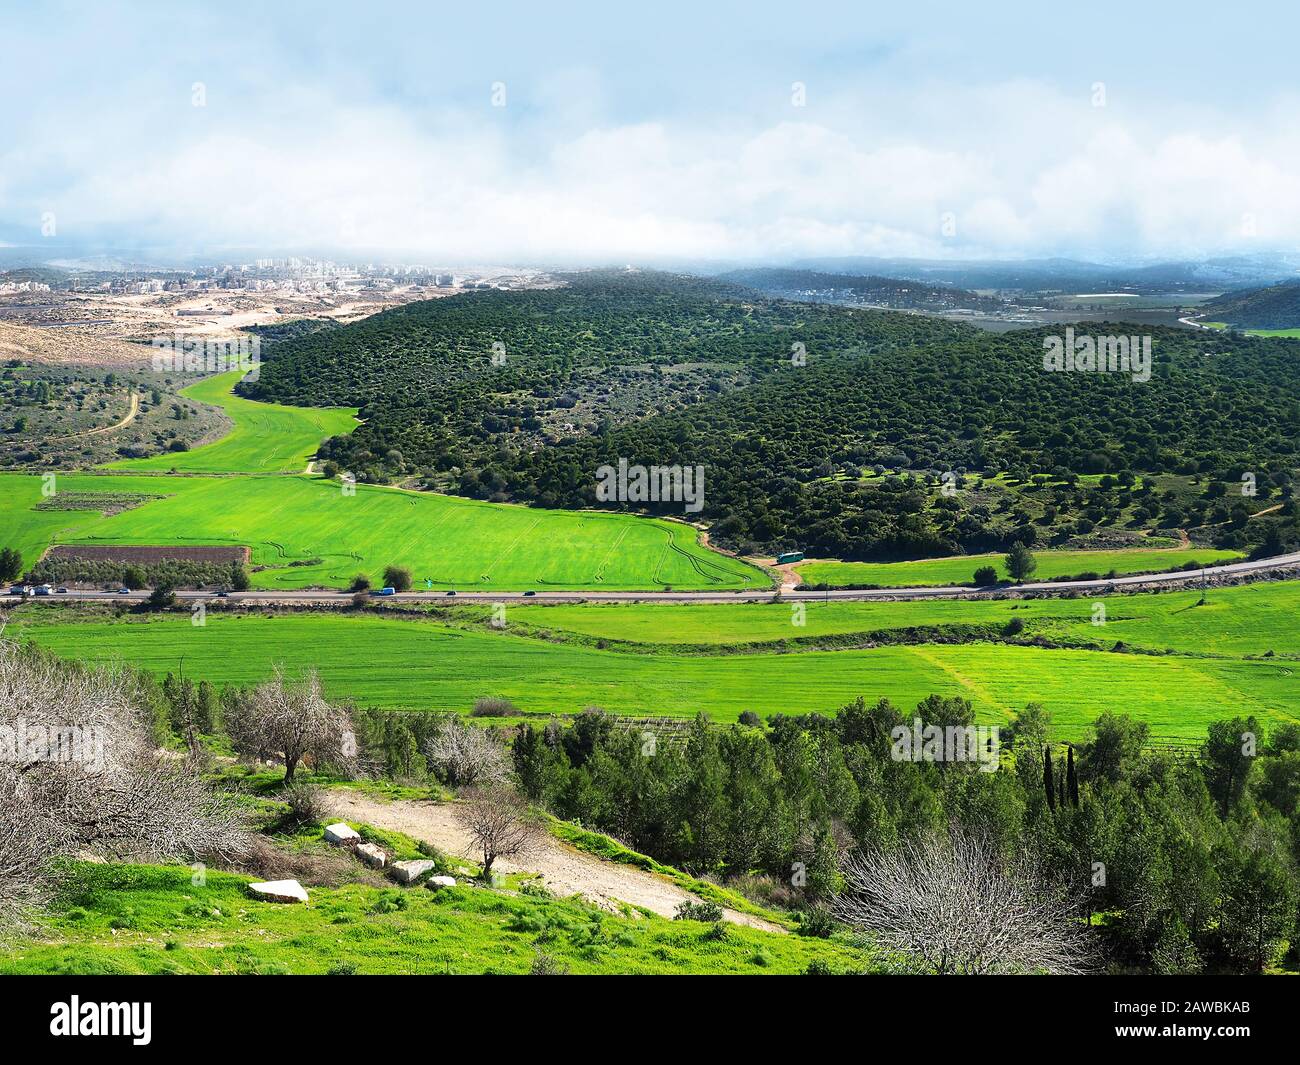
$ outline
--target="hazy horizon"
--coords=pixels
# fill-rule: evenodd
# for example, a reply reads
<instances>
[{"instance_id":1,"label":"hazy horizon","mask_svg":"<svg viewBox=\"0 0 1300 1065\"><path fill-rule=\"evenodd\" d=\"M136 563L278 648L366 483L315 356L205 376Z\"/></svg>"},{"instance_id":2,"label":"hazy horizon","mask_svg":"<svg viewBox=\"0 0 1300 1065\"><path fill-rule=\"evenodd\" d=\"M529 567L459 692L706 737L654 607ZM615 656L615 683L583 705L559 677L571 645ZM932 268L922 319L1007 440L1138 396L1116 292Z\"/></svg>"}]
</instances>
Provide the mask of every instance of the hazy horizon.
<instances>
[{"instance_id":1,"label":"hazy horizon","mask_svg":"<svg viewBox=\"0 0 1300 1065\"><path fill-rule=\"evenodd\" d=\"M1247 3L1226 22L1221 8L1183 4L1176 20L1117 4L1097 4L1062 33L1049 13L1024 3L994 11L925 3L897 13L844 4L661 5L650 19L591 5L436 10L394 2L378 17L320 5L127 6L47 4L10 29L10 60L0 78L10 104L0 121L0 246L50 258L92 251L185 259L274 253L434 262L752 264L841 256L938 259L1068 258L1113 263L1277 253L1300 247L1300 125L1286 59L1294 13Z\"/></svg>"}]
</instances>

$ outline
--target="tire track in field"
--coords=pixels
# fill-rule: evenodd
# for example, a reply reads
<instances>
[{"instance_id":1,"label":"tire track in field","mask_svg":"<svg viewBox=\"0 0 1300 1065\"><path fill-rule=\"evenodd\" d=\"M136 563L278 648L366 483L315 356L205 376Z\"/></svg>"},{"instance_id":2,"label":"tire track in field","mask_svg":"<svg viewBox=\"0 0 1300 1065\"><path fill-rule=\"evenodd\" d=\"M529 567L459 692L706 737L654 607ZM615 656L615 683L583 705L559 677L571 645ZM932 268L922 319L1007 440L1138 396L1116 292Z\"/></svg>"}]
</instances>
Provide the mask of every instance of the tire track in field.
<instances>
[{"instance_id":1,"label":"tire track in field","mask_svg":"<svg viewBox=\"0 0 1300 1065\"><path fill-rule=\"evenodd\" d=\"M920 646L905 648L913 654L955 680L964 688L992 707L1009 721L1012 716L1012 709L996 698L984 687Z\"/></svg>"},{"instance_id":2,"label":"tire track in field","mask_svg":"<svg viewBox=\"0 0 1300 1065\"><path fill-rule=\"evenodd\" d=\"M481 581L485 583L490 581L493 570L498 566L512 553L517 549L521 542L530 536L543 519L539 516L522 532L516 538L503 552L486 567L487 572L480 576Z\"/></svg>"}]
</instances>

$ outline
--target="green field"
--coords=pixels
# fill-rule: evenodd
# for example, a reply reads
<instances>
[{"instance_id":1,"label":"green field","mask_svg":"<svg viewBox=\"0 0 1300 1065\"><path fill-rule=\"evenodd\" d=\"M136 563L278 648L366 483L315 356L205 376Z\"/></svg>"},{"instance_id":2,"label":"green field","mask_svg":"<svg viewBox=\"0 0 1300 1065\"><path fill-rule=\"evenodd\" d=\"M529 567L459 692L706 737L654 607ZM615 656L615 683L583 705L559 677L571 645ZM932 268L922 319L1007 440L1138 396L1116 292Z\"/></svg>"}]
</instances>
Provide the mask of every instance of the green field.
<instances>
[{"instance_id":1,"label":"green field","mask_svg":"<svg viewBox=\"0 0 1300 1065\"><path fill-rule=\"evenodd\" d=\"M578 633L586 637L651 645L708 644L722 645L798 640L934 626L991 625L999 629L1017 617L1026 623L1026 635L1085 640L1109 648L1119 639L1134 647L1214 655L1300 655L1300 582L1290 580L1212 589L1200 606L1201 591L1125 594L1100 597L981 600L924 600L897 602L803 602L733 604L600 604L510 605L507 621L537 631ZM1104 624L1094 624L1095 604L1105 604Z\"/></svg>"},{"instance_id":2,"label":"green field","mask_svg":"<svg viewBox=\"0 0 1300 1065\"><path fill-rule=\"evenodd\" d=\"M0 519L5 541L33 562L49 544L248 545L252 550L255 588L344 587L358 571L378 581L386 565L409 566L420 587L427 578L435 589L521 589L528 588L619 589L764 587L770 582L761 571L700 545L696 529L679 523L601 512L550 511L358 484L353 495L344 495L340 483L315 476L171 477L68 474L57 476L57 491L169 493L167 497L109 517L85 511L37 511L43 482L38 476L0 475Z\"/></svg>"},{"instance_id":3,"label":"green field","mask_svg":"<svg viewBox=\"0 0 1300 1065\"><path fill-rule=\"evenodd\" d=\"M351 884L335 888L310 888L310 907L251 900L244 885L254 878L209 870L203 887L192 885L193 871L186 867L75 864L71 890L53 906L40 938L13 943L0 958L2 974L324 974L343 964L359 974L440 974L527 973L540 949L575 974L620 973L639 974L802 973L815 958L837 971L859 970L870 964L868 956L844 943L728 925L726 938L708 938L709 925L693 921L674 921L640 910L614 915L575 899L548 899L468 885L434 891Z\"/></svg>"},{"instance_id":4,"label":"green field","mask_svg":"<svg viewBox=\"0 0 1300 1065\"><path fill-rule=\"evenodd\" d=\"M350 432L356 427L356 408L299 407L250 401L232 394L231 390L244 374L238 370L210 377L184 389L181 394L193 401L222 408L235 424L232 430L218 441L188 451L111 463L105 468L128 471L170 471L202 473L230 472L251 473L302 472L324 438Z\"/></svg>"},{"instance_id":5,"label":"green field","mask_svg":"<svg viewBox=\"0 0 1300 1065\"><path fill-rule=\"evenodd\" d=\"M985 565L995 566L1001 579L1006 580L1005 555L989 553L893 563L822 561L810 562L796 567L804 583L837 586L917 587L921 586L972 585L974 570ZM1049 550L1034 552L1038 565L1033 580L1049 580L1089 572L1105 575L1113 570L1119 575L1171 570L1192 561L1208 564L1242 558L1240 551L1199 548L1136 548L1112 550Z\"/></svg>"},{"instance_id":6,"label":"green field","mask_svg":"<svg viewBox=\"0 0 1300 1065\"><path fill-rule=\"evenodd\" d=\"M1081 738L1090 722L1105 710L1119 710L1149 722L1157 737L1199 740L1210 721L1249 712L1271 721L1300 720L1294 662L1127 654L980 643L901 646L796 653L688 655L641 654L547 641L420 620L326 614L208 616L206 627L192 627L188 616L75 623L41 606L22 610L8 629L66 656L101 662L123 660L160 674L178 669L183 655L186 676L247 685L267 677L277 663L294 670L317 667L331 697L394 708L467 710L480 695L504 695L527 711L573 713L591 704L633 715L691 716L703 709L719 720L735 720L745 709L767 714L833 710L858 697L887 697L906 708L934 692L971 698L981 721L998 724L1032 700L1046 704L1062 738Z\"/></svg>"}]
</instances>

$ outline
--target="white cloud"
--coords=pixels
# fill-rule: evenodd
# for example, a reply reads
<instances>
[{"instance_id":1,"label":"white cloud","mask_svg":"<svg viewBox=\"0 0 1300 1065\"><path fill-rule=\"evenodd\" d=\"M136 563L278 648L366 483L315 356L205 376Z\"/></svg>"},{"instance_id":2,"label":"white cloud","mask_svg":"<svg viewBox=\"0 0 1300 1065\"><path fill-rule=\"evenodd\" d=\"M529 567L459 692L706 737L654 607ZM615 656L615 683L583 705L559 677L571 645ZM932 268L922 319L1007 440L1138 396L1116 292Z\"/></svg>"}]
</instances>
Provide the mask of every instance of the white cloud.
<instances>
[{"instance_id":1,"label":"white cloud","mask_svg":"<svg viewBox=\"0 0 1300 1065\"><path fill-rule=\"evenodd\" d=\"M381 251L438 260L712 258L811 255L1080 254L1114 256L1255 250L1300 242L1300 141L1284 101L1234 123L1215 113L1091 107L1085 85L1073 95L1024 79L980 85L878 86L869 97L850 91L809 93L818 106L739 116L732 122L703 111L644 121L612 121L600 75L579 69L558 73L523 102L517 93L506 109L491 109L485 87L481 103L431 106L342 95L306 83L240 98L219 80L209 84L209 107L188 107L189 86L107 123L85 108L58 125L32 121L0 153L5 233L15 240L36 228L41 210L57 211L61 237L200 249L223 246ZM946 213L956 217L955 236L941 231Z\"/></svg>"}]
</instances>

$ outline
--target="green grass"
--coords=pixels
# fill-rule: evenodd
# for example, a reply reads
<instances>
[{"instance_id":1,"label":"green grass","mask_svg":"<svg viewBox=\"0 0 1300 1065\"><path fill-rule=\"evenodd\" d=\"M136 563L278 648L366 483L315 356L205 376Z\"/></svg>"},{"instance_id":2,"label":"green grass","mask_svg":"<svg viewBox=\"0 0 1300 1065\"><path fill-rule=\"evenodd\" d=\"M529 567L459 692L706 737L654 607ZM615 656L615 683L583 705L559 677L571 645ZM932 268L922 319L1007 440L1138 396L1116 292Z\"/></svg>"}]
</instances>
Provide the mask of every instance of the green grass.
<instances>
[{"instance_id":1,"label":"green grass","mask_svg":"<svg viewBox=\"0 0 1300 1065\"><path fill-rule=\"evenodd\" d=\"M245 893L248 877L209 871L204 887L193 887L188 866L76 865L74 892L55 909L39 938L16 944L0 958L0 974L264 973L323 974L343 964L362 974L526 973L540 950L575 973L686 974L802 973L816 959L837 971L862 970L868 958L844 943L768 932L730 924L723 940L707 938L708 924L673 921L644 912L611 915L575 899L546 899L463 886L436 891L349 885L333 889L309 888L310 906L255 901ZM401 899L401 908L375 904L380 899Z\"/></svg>"},{"instance_id":2,"label":"green grass","mask_svg":"<svg viewBox=\"0 0 1300 1065\"><path fill-rule=\"evenodd\" d=\"M1159 656L990 644L929 644L787 654L679 655L639 654L373 615L208 615L206 627L192 627L188 616L75 623L43 607L29 607L11 621L8 635L21 634L63 655L100 662L123 660L159 673L176 670L183 655L186 675L222 684L259 682L280 662L294 671L317 666L330 697L392 708L466 710L482 695L503 695L530 713L575 712L591 704L625 714L687 717L702 710L725 722L748 710L767 714L834 710L861 695L870 701L884 696L907 708L935 692L971 698L981 722L999 723L1030 701L1041 701L1051 711L1062 738L1079 738L1101 711L1119 709L1149 722L1155 735L1199 740L1211 721L1247 712L1269 720L1300 720L1294 662L1222 660L1187 656Z\"/></svg>"},{"instance_id":3,"label":"green grass","mask_svg":"<svg viewBox=\"0 0 1300 1065\"><path fill-rule=\"evenodd\" d=\"M782 603L713 604L526 604L507 607L507 624L524 626L530 631L577 633L583 637L653 645L731 645L760 642L802 640L930 626L991 625L1001 628L1015 617L1026 622L1026 634L1085 640L1109 647L1118 639L1140 648L1229 655L1300 655L1300 581L1260 583L1208 590L1206 604L1198 606L1200 590L1125 594L1098 597L983 600L923 600L900 602L793 601ZM1105 604L1105 625L1094 625L1094 605Z\"/></svg>"},{"instance_id":4,"label":"green grass","mask_svg":"<svg viewBox=\"0 0 1300 1065\"><path fill-rule=\"evenodd\" d=\"M256 473L302 472L324 438L351 432L357 425L355 408L311 408L256 402L233 395L231 390L244 374L239 370L210 377L184 389L181 394L193 401L222 408L235 425L221 440L185 452L165 454L145 459L125 460L106 465L108 469L131 471L171 471L205 473L223 472Z\"/></svg>"},{"instance_id":5,"label":"green grass","mask_svg":"<svg viewBox=\"0 0 1300 1065\"><path fill-rule=\"evenodd\" d=\"M254 588L344 587L358 571L378 582L387 564L407 565L421 588L427 578L435 589L522 589L526 588L619 589L764 587L769 580L761 571L700 545L696 531L685 524L610 513L549 511L369 485L356 485L355 495L345 497L339 484L316 476L181 477L138 477L79 474L57 475L59 491L125 491L169 493L168 497L110 517L88 512L38 512L31 509L42 499L39 476L0 475L0 525L30 563L53 541L62 544L248 545L252 552Z\"/></svg>"},{"instance_id":6,"label":"green grass","mask_svg":"<svg viewBox=\"0 0 1300 1065\"><path fill-rule=\"evenodd\" d=\"M884 587L972 585L974 570L985 565L995 566L1001 579L1008 579L1004 555L991 553L892 563L844 562L836 561L812 562L796 567L805 584L852 585L876 585ZM1207 564L1241 558L1240 551L1198 548L1137 548L1110 550L1049 550L1034 552L1038 565L1033 580L1049 580L1085 572L1126 574L1163 571L1179 567L1191 561Z\"/></svg>"}]
</instances>

